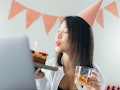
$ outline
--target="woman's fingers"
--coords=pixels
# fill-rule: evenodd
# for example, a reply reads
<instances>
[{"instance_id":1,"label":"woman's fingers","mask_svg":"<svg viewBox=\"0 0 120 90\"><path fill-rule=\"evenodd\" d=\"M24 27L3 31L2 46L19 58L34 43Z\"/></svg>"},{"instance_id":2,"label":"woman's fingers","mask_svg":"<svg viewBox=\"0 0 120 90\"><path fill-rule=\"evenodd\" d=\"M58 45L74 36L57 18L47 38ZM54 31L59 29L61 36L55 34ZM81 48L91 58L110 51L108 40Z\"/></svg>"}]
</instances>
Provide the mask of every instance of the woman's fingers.
<instances>
[{"instance_id":1,"label":"woman's fingers","mask_svg":"<svg viewBox=\"0 0 120 90\"><path fill-rule=\"evenodd\" d=\"M93 72L93 76L90 78L88 80L89 85L97 90L100 90L100 82L97 77L97 73L95 72Z\"/></svg>"},{"instance_id":2,"label":"woman's fingers","mask_svg":"<svg viewBox=\"0 0 120 90\"><path fill-rule=\"evenodd\" d=\"M35 73L35 78L38 79L44 77L44 74L41 70L41 68L38 68Z\"/></svg>"},{"instance_id":3,"label":"woman's fingers","mask_svg":"<svg viewBox=\"0 0 120 90\"><path fill-rule=\"evenodd\" d=\"M93 78L89 78L88 82L90 83L88 84L94 87L97 86L100 86L100 83L96 77L91 77Z\"/></svg>"},{"instance_id":4,"label":"woman's fingers","mask_svg":"<svg viewBox=\"0 0 120 90\"><path fill-rule=\"evenodd\" d=\"M97 77L97 72L95 71L92 72L92 77Z\"/></svg>"},{"instance_id":5,"label":"woman's fingers","mask_svg":"<svg viewBox=\"0 0 120 90\"><path fill-rule=\"evenodd\" d=\"M41 71L41 68L38 68L35 73L37 74L38 73Z\"/></svg>"}]
</instances>

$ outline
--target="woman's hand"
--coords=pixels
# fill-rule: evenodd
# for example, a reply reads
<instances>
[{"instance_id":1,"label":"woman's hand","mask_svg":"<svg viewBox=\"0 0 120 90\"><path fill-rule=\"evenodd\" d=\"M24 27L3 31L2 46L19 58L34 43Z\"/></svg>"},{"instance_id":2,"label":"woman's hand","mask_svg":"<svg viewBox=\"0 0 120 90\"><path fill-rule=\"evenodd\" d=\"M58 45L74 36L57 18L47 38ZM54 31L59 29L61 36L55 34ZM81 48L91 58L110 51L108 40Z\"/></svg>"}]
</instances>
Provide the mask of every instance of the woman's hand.
<instances>
[{"instance_id":1,"label":"woman's hand","mask_svg":"<svg viewBox=\"0 0 120 90\"><path fill-rule=\"evenodd\" d=\"M43 73L39 67L35 72L35 78L38 79L45 77L44 76L44 71Z\"/></svg>"},{"instance_id":2,"label":"woman's hand","mask_svg":"<svg viewBox=\"0 0 120 90\"><path fill-rule=\"evenodd\" d=\"M93 74L93 76L92 77L88 79L88 83L91 89L88 90L101 90L100 89L100 82L97 77L97 75L94 71ZM95 89L93 89L93 88L94 88Z\"/></svg>"}]
</instances>

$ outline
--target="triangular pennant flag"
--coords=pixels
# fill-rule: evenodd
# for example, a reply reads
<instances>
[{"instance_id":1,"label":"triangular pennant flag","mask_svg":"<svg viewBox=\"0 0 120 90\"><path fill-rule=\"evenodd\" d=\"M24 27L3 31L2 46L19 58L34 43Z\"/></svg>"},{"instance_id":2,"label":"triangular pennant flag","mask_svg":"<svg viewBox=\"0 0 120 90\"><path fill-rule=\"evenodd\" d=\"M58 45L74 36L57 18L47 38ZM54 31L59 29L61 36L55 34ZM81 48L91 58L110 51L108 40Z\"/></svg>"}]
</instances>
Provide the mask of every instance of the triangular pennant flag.
<instances>
[{"instance_id":1,"label":"triangular pennant flag","mask_svg":"<svg viewBox=\"0 0 120 90\"><path fill-rule=\"evenodd\" d=\"M44 26L45 24L46 33L48 34L50 30L55 22L57 18L58 17L54 16L44 14L43 16Z\"/></svg>"},{"instance_id":2,"label":"triangular pennant flag","mask_svg":"<svg viewBox=\"0 0 120 90\"><path fill-rule=\"evenodd\" d=\"M79 13L77 15L82 18L92 27L95 21L99 10L103 1L104 0L99 0L97 1L85 9Z\"/></svg>"},{"instance_id":3,"label":"triangular pennant flag","mask_svg":"<svg viewBox=\"0 0 120 90\"><path fill-rule=\"evenodd\" d=\"M119 15L116 3L115 1L109 4L110 5L105 6L105 9L109 11L111 13L117 17L119 17Z\"/></svg>"},{"instance_id":4,"label":"triangular pennant flag","mask_svg":"<svg viewBox=\"0 0 120 90\"><path fill-rule=\"evenodd\" d=\"M12 0L12 2L9 14L8 19L10 19L16 15L17 14L24 10L26 7L25 7L19 3L14 0Z\"/></svg>"},{"instance_id":5,"label":"triangular pennant flag","mask_svg":"<svg viewBox=\"0 0 120 90\"><path fill-rule=\"evenodd\" d=\"M56 17L58 18L61 23L64 18L64 17L61 16Z\"/></svg>"},{"instance_id":6,"label":"triangular pennant flag","mask_svg":"<svg viewBox=\"0 0 120 90\"><path fill-rule=\"evenodd\" d=\"M28 28L37 18L38 20L38 17L42 14L31 9L27 8L26 15L26 28Z\"/></svg>"},{"instance_id":7,"label":"triangular pennant flag","mask_svg":"<svg viewBox=\"0 0 120 90\"><path fill-rule=\"evenodd\" d=\"M96 21L96 22L100 24L102 28L103 27L104 29L104 24L103 13L103 9L100 9L100 10L97 16Z\"/></svg>"}]
</instances>

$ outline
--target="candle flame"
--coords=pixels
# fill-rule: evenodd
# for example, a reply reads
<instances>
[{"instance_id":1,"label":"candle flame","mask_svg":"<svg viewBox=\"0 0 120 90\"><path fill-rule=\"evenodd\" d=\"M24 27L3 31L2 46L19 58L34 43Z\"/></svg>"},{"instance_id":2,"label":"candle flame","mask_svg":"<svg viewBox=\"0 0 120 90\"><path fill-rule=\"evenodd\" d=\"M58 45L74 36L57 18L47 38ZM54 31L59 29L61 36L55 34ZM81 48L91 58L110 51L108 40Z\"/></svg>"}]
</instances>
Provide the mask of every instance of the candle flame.
<instances>
[{"instance_id":1,"label":"candle flame","mask_svg":"<svg viewBox=\"0 0 120 90\"><path fill-rule=\"evenodd\" d=\"M34 42L35 52L37 49L37 42L36 41Z\"/></svg>"}]
</instances>

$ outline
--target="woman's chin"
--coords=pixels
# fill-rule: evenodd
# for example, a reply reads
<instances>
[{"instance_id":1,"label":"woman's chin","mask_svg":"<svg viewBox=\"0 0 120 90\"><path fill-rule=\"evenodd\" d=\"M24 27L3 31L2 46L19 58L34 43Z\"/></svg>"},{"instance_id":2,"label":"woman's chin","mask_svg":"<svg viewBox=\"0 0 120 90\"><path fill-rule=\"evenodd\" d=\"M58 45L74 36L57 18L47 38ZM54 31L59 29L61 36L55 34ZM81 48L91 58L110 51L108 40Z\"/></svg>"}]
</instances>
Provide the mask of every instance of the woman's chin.
<instances>
[{"instance_id":1,"label":"woman's chin","mask_svg":"<svg viewBox=\"0 0 120 90\"><path fill-rule=\"evenodd\" d=\"M55 48L56 53L57 52L61 52L61 49L57 48Z\"/></svg>"}]
</instances>

